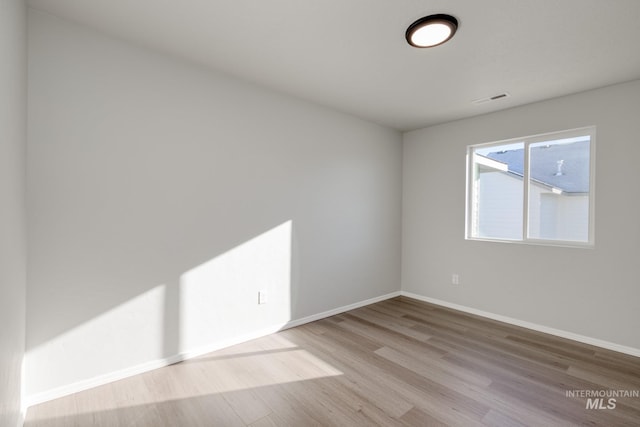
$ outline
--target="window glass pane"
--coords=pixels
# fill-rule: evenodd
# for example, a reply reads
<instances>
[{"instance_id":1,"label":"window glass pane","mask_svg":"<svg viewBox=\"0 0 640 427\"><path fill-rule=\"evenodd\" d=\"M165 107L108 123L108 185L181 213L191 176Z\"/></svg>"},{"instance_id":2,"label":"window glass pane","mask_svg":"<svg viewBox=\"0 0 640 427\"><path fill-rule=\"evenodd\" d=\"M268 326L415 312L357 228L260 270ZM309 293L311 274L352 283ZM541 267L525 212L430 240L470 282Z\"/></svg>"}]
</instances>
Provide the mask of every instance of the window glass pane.
<instances>
[{"instance_id":1,"label":"window glass pane","mask_svg":"<svg viewBox=\"0 0 640 427\"><path fill-rule=\"evenodd\" d=\"M529 170L528 237L535 239L588 242L589 236L590 136L561 139L529 144Z\"/></svg>"},{"instance_id":2,"label":"window glass pane","mask_svg":"<svg viewBox=\"0 0 640 427\"><path fill-rule=\"evenodd\" d=\"M521 240L522 236L523 224L523 185L524 143L511 143L509 144L478 148L473 149L473 174L471 194L471 216L470 221L471 237Z\"/></svg>"}]
</instances>

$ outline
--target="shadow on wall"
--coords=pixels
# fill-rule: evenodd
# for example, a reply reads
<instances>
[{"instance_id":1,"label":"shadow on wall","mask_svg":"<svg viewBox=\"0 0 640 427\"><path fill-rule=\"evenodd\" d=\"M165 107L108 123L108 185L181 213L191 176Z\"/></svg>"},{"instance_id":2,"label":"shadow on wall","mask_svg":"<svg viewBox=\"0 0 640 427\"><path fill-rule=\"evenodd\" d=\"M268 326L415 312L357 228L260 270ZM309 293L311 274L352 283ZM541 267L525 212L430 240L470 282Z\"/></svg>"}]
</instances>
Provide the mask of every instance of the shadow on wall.
<instances>
[{"instance_id":1,"label":"shadow on wall","mask_svg":"<svg viewBox=\"0 0 640 427\"><path fill-rule=\"evenodd\" d=\"M180 274L175 280L157 284L125 301L104 310L28 349L27 360L29 372L27 391L33 404L46 399L45 395L54 390L59 396L70 383L74 388L98 384L115 372L139 369L143 365L168 359L174 361L240 341L243 337L264 330L276 330L291 320L292 304L292 256L293 220L288 220ZM166 267L158 266L159 270L166 271ZM119 290L118 297L126 293Z\"/></svg>"}]
</instances>

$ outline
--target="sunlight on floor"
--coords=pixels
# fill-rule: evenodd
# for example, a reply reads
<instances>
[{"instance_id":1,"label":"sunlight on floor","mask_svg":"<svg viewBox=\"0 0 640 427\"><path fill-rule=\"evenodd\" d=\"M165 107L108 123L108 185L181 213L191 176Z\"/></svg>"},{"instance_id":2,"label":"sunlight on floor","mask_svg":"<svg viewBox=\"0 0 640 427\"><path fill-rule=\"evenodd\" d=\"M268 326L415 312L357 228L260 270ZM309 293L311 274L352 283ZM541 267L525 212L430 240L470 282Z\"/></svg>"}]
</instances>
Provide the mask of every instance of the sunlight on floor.
<instances>
[{"instance_id":1,"label":"sunlight on floor","mask_svg":"<svg viewBox=\"0 0 640 427\"><path fill-rule=\"evenodd\" d=\"M284 338L274 335L239 345L225 351L217 352L212 355L194 359L184 365L193 365L199 363L207 363L207 372L215 372L215 376L208 384L211 388L208 392L225 392L320 378L341 375L341 372L309 352L294 345Z\"/></svg>"},{"instance_id":2,"label":"sunlight on floor","mask_svg":"<svg viewBox=\"0 0 640 427\"><path fill-rule=\"evenodd\" d=\"M304 349L299 347L281 336L274 334L212 353L164 368L152 371L83 392L81 400L72 395L56 401L57 409L55 417L84 417L90 414L118 409L138 407L176 401L183 401L204 396L219 396L225 399L236 399L240 396L245 399L256 389L343 375L341 371ZM45 417L39 417L37 410L30 418L30 422L52 418L50 413Z\"/></svg>"}]
</instances>

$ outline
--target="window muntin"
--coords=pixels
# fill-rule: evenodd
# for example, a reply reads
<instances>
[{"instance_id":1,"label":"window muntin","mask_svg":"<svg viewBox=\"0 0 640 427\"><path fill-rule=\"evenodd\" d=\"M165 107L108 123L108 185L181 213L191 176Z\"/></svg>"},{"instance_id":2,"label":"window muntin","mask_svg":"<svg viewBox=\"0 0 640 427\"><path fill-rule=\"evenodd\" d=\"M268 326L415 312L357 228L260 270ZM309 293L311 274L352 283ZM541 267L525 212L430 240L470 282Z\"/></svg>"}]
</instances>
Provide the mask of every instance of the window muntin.
<instances>
[{"instance_id":1,"label":"window muntin","mask_svg":"<svg viewBox=\"0 0 640 427\"><path fill-rule=\"evenodd\" d=\"M494 240L577 246L593 245L593 188L595 127L580 129L478 145L468 146L467 218L466 239Z\"/></svg>"}]
</instances>

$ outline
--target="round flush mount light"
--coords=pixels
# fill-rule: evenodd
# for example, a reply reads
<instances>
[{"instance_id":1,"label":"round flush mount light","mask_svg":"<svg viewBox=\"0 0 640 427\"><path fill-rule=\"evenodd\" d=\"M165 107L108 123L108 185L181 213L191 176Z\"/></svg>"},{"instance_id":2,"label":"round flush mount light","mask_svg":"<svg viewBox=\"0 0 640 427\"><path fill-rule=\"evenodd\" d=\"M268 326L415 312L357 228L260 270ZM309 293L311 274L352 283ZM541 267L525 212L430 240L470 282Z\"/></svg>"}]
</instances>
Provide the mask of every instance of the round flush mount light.
<instances>
[{"instance_id":1,"label":"round flush mount light","mask_svg":"<svg viewBox=\"0 0 640 427\"><path fill-rule=\"evenodd\" d=\"M437 46L444 43L453 37L458 27L458 20L452 16L444 14L433 14L419 19L410 25L406 32L406 40L412 46L420 48L425 48Z\"/></svg>"}]
</instances>

